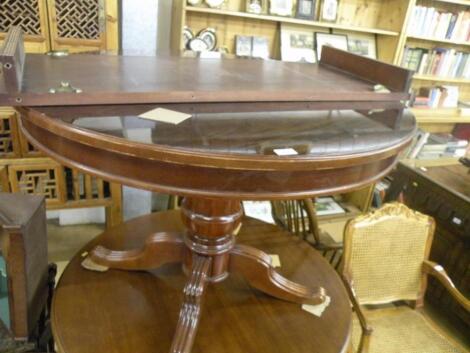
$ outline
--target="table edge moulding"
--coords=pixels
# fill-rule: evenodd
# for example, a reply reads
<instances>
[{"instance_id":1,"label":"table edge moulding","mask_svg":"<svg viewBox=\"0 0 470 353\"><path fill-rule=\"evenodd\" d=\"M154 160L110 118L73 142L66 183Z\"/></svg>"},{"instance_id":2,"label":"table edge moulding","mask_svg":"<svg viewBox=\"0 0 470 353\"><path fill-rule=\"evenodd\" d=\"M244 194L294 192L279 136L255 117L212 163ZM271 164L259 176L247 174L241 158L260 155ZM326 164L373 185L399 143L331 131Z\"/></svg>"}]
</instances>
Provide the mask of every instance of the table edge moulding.
<instances>
[{"instance_id":1,"label":"table edge moulding","mask_svg":"<svg viewBox=\"0 0 470 353\"><path fill-rule=\"evenodd\" d=\"M21 53L21 35L6 38L6 45L17 50L0 51L0 63L15 62L10 68L22 79L15 85L7 74L4 78L4 88L0 85L0 105L15 105L21 114L22 130L34 145L61 163L110 180L137 187L185 196L180 212L186 228L186 233L159 233L150 235L141 249L118 251L98 246L91 251L89 256L93 262L113 269L132 270L150 270L167 263L180 262L188 275L183 304L170 352L190 352L201 313L200 304L207 284L224 280L231 272L241 273L250 285L274 297L296 303L318 304L324 302L327 294L320 284L314 289L290 281L276 272L267 254L253 247L236 244L236 236L243 214L240 201L244 199L281 199L306 197L356 189L385 175L396 164L398 153L408 145L416 129L416 123L410 112L404 109L404 101L408 100L412 71L329 47L324 47L319 65L308 65L256 60L251 60L250 75L240 75L236 70L247 66L247 60L211 60L172 57L134 58L80 55L77 61L73 55L60 59ZM112 108L120 113L142 109L141 103L145 108L170 105L180 111L209 112L248 110L254 111L297 110L345 107L359 112L369 111L372 107L391 107L401 113L393 116L399 120L405 115L412 124L406 135L386 148L361 153L330 156L249 156L198 152L161 145L145 145L78 128L59 120L57 116L96 110L97 115ZM50 92L51 78L60 75L80 91L57 93ZM165 67L176 70L169 75L145 77L141 71L143 66L150 72L162 74ZM193 75L189 69L196 67L211 71L211 75ZM95 64L103 70L94 82L87 82L90 73L98 73ZM265 176L271 176L284 183L263 183ZM382 117L385 124L394 124L385 112ZM134 84L141 78L142 86ZM179 178L177 174L192 177ZM135 82L126 81L131 76ZM178 78L187 79L182 84Z\"/></svg>"}]
</instances>

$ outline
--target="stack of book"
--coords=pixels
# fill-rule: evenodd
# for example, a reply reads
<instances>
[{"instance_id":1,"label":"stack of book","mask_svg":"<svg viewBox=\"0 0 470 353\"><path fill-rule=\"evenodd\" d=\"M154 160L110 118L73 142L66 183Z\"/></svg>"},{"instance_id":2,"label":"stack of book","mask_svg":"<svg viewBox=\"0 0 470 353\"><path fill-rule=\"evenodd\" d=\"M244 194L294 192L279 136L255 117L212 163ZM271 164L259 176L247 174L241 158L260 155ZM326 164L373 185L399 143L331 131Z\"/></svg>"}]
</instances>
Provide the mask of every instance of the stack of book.
<instances>
[{"instance_id":1,"label":"stack of book","mask_svg":"<svg viewBox=\"0 0 470 353\"><path fill-rule=\"evenodd\" d=\"M450 78L470 78L470 53L459 52L454 49L439 48L429 49L405 47L405 50L402 61L402 66L414 71L418 74L423 75L431 75Z\"/></svg>"},{"instance_id":2,"label":"stack of book","mask_svg":"<svg viewBox=\"0 0 470 353\"><path fill-rule=\"evenodd\" d=\"M408 31L408 35L418 37L424 37L462 42L470 41L470 11L461 11L457 13L447 12L441 12L432 7L416 6L414 10L413 16L409 24Z\"/></svg>"},{"instance_id":3,"label":"stack of book","mask_svg":"<svg viewBox=\"0 0 470 353\"><path fill-rule=\"evenodd\" d=\"M455 157L461 157L465 155L468 142L467 140L455 138L453 135L444 133L438 133L434 134L420 130L417 135L412 145L407 152L407 158L426 159L426 160L433 159Z\"/></svg>"}]
</instances>

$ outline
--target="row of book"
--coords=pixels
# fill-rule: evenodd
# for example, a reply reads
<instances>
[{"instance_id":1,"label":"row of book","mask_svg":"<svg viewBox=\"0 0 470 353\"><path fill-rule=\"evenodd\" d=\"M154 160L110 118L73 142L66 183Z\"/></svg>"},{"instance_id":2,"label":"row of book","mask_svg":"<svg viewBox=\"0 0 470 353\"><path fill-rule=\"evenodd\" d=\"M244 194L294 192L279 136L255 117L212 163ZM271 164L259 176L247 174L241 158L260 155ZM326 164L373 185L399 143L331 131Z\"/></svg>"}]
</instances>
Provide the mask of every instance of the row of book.
<instances>
[{"instance_id":1,"label":"row of book","mask_svg":"<svg viewBox=\"0 0 470 353\"><path fill-rule=\"evenodd\" d=\"M463 42L470 41L470 11L461 11L457 13L439 11L433 7L416 6L411 20L408 27L408 35L415 36L449 40Z\"/></svg>"},{"instance_id":2,"label":"row of book","mask_svg":"<svg viewBox=\"0 0 470 353\"><path fill-rule=\"evenodd\" d=\"M430 133L419 130L415 137L413 142L405 154L406 158L415 159L425 159L427 160L432 159L454 157L461 157L465 156L468 145L468 140L455 138L452 134L444 133Z\"/></svg>"},{"instance_id":3,"label":"row of book","mask_svg":"<svg viewBox=\"0 0 470 353\"><path fill-rule=\"evenodd\" d=\"M414 101L413 106L415 108L454 108L458 107L459 101L459 90L458 86L443 85L429 88L425 87L421 87Z\"/></svg>"},{"instance_id":4,"label":"row of book","mask_svg":"<svg viewBox=\"0 0 470 353\"><path fill-rule=\"evenodd\" d=\"M418 48L414 48L406 46L402 61L402 66L410 69L421 75L431 75L449 78L470 78L470 53L459 52L454 49L438 48L430 49Z\"/></svg>"}]
</instances>

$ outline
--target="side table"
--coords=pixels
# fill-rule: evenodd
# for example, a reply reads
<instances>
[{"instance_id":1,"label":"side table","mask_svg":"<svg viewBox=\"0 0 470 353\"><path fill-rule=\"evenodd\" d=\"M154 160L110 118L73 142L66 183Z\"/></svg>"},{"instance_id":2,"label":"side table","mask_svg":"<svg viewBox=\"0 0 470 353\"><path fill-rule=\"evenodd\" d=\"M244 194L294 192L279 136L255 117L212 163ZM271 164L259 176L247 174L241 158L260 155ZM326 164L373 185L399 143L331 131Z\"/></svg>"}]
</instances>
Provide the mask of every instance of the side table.
<instances>
[{"instance_id":1,"label":"side table","mask_svg":"<svg viewBox=\"0 0 470 353\"><path fill-rule=\"evenodd\" d=\"M125 353L165 353L169 351L178 317L182 298L181 290L187 279L177 264L167 265L151 272L136 272L112 270L102 273L86 270L81 267L81 252L91 250L97 243L118 249L132 249L142 245L147 235L157 232L176 232L184 230L179 210L157 213L135 219L108 230L89 244L70 262L58 284L53 304L52 317L53 330L59 353L85 353L102 352ZM192 352L243 353L269 352L290 353L310 352L329 353L346 351L350 337L351 311L347 295L340 279L334 270L322 256L302 241L277 227L245 217L239 235L239 243L247 244L263 250L267 253L279 255L281 263L279 272L296 281L311 286L323 285L332 300L320 318L301 309L301 305L275 299L253 288L238 274L231 274L226 280L207 287L203 312Z\"/></svg>"}]
</instances>

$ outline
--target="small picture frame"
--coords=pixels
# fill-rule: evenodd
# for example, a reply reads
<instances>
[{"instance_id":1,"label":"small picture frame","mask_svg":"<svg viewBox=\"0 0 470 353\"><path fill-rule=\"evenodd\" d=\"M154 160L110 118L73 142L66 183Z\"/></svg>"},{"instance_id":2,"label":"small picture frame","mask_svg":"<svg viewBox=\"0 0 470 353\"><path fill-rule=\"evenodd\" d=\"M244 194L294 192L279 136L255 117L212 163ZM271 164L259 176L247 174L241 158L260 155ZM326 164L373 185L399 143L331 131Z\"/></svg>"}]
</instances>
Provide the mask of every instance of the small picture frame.
<instances>
[{"instance_id":1,"label":"small picture frame","mask_svg":"<svg viewBox=\"0 0 470 353\"><path fill-rule=\"evenodd\" d=\"M252 57L257 58L268 59L269 57L269 43L268 38L264 37L253 36L252 39L252 50L251 55Z\"/></svg>"},{"instance_id":2,"label":"small picture frame","mask_svg":"<svg viewBox=\"0 0 470 353\"><path fill-rule=\"evenodd\" d=\"M323 0L323 1L320 13L320 21L336 22L338 14L338 12L339 0Z\"/></svg>"},{"instance_id":3,"label":"small picture frame","mask_svg":"<svg viewBox=\"0 0 470 353\"><path fill-rule=\"evenodd\" d=\"M365 56L373 59L377 59L377 55L376 40L373 34L367 35L369 34L349 34L348 37L348 51L353 53L359 55Z\"/></svg>"},{"instance_id":4,"label":"small picture frame","mask_svg":"<svg viewBox=\"0 0 470 353\"><path fill-rule=\"evenodd\" d=\"M266 1L268 0L246 0L245 6L245 10L247 13L251 13L258 14L266 13Z\"/></svg>"},{"instance_id":5,"label":"small picture frame","mask_svg":"<svg viewBox=\"0 0 470 353\"><path fill-rule=\"evenodd\" d=\"M250 57L252 52L252 40L251 36L236 35L236 48L235 52L237 56L246 57Z\"/></svg>"},{"instance_id":6,"label":"small picture frame","mask_svg":"<svg viewBox=\"0 0 470 353\"><path fill-rule=\"evenodd\" d=\"M316 2L318 0L297 0L296 18L308 20L312 20L312 22L315 18Z\"/></svg>"},{"instance_id":7,"label":"small picture frame","mask_svg":"<svg viewBox=\"0 0 470 353\"><path fill-rule=\"evenodd\" d=\"M288 16L292 17L293 15L293 0L269 0L270 7L269 8L269 13L273 15L284 16Z\"/></svg>"},{"instance_id":8,"label":"small picture frame","mask_svg":"<svg viewBox=\"0 0 470 353\"><path fill-rule=\"evenodd\" d=\"M299 62L316 63L316 56L314 42L314 32L307 30L303 30L297 27L290 26L283 23L281 25L281 58L283 61L294 62Z\"/></svg>"},{"instance_id":9,"label":"small picture frame","mask_svg":"<svg viewBox=\"0 0 470 353\"><path fill-rule=\"evenodd\" d=\"M348 42L347 35L341 34L334 34L319 32L315 32L315 39L317 56L317 60L320 60L321 56L322 48L325 44L336 48L348 51Z\"/></svg>"}]
</instances>

